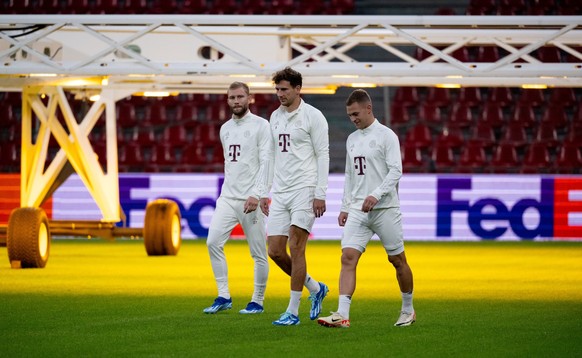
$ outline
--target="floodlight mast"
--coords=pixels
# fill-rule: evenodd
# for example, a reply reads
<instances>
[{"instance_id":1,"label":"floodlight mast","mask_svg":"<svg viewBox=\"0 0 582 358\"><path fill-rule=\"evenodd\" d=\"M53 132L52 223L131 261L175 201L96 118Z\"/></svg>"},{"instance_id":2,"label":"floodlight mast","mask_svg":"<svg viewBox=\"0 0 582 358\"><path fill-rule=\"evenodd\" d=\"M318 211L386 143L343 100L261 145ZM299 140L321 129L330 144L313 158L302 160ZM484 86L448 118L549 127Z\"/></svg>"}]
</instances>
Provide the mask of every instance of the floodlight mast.
<instances>
[{"instance_id":1,"label":"floodlight mast","mask_svg":"<svg viewBox=\"0 0 582 358\"><path fill-rule=\"evenodd\" d=\"M177 254L180 244L179 210L174 202L155 202L146 208L145 229L117 228L113 225L124 218L119 202L115 101L138 92L153 91L197 93L222 93L233 80L245 80L255 93L272 93L271 74L289 65L304 74L303 93L334 93L337 87L370 84L376 86L507 86L582 87L582 54L579 47L582 42L582 16L276 16L200 15L1 15L0 20L0 91L22 91L21 208L11 215L8 230L9 257L14 266L44 267L48 258L47 241L52 234L143 235L148 255ZM104 216L100 222L48 222L40 206L73 171L78 174ZM106 170L102 169L87 137L104 111L106 120ZM502 48L505 55L487 62L474 62L453 55L457 49L474 46ZM67 91L83 96L101 94L81 121L75 118L65 95ZM542 47L554 47L573 58L568 62L543 62L529 54ZM45 168L49 138L52 133L61 149L51 163ZM384 55L373 59L361 58L364 47L375 47ZM431 54L421 61L413 55L416 48ZM33 122L38 122L38 135L32 140ZM31 227L35 230L21 231L19 227Z\"/></svg>"}]
</instances>

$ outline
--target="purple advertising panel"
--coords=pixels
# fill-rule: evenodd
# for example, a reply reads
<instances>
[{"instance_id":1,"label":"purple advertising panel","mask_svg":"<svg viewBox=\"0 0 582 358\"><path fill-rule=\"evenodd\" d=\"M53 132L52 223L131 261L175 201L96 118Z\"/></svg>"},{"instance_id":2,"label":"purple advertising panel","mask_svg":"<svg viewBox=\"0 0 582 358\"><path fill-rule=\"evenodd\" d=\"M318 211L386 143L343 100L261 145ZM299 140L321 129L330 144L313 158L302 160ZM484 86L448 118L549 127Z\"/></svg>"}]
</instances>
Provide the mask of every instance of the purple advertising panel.
<instances>
[{"instance_id":1,"label":"purple advertising panel","mask_svg":"<svg viewBox=\"0 0 582 358\"><path fill-rule=\"evenodd\" d=\"M516 240L582 240L582 176L496 175L441 175L407 174L402 177L399 188L405 240L440 241ZM182 216L183 238L205 238L208 232L208 228L222 184L222 174L120 174L120 201L127 218L128 227L143 227L146 203L158 198L167 198L178 202ZM84 220L101 218L100 211L79 178L73 175L53 194L53 218L59 220ZM329 187L327 193L327 211L322 218L317 219L311 235L313 239L341 239L342 229L337 223L343 192L343 175L331 174L329 180Z\"/></svg>"}]
</instances>

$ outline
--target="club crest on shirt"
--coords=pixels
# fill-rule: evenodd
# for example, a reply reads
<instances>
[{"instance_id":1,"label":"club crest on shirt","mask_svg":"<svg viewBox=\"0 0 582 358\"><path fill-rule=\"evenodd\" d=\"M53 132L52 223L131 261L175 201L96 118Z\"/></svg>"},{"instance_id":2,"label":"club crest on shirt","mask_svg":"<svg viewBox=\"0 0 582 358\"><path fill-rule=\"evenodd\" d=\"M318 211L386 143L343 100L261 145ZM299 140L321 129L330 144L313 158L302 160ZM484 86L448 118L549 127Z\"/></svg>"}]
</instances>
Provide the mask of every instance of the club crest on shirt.
<instances>
[{"instance_id":1,"label":"club crest on shirt","mask_svg":"<svg viewBox=\"0 0 582 358\"><path fill-rule=\"evenodd\" d=\"M228 140L230 136L230 132L227 131L224 136L224 139L227 140Z\"/></svg>"},{"instance_id":2,"label":"club crest on shirt","mask_svg":"<svg viewBox=\"0 0 582 358\"><path fill-rule=\"evenodd\" d=\"M248 130L244 132L244 136L245 138L249 138L251 134L250 135L250 130L249 132Z\"/></svg>"},{"instance_id":3,"label":"club crest on shirt","mask_svg":"<svg viewBox=\"0 0 582 358\"><path fill-rule=\"evenodd\" d=\"M369 142L369 147L371 148L375 148L376 146L376 142L377 141L373 140Z\"/></svg>"},{"instance_id":4,"label":"club crest on shirt","mask_svg":"<svg viewBox=\"0 0 582 358\"><path fill-rule=\"evenodd\" d=\"M350 143L349 150L351 152L353 152L354 146L353 142L351 145Z\"/></svg>"},{"instance_id":5,"label":"club crest on shirt","mask_svg":"<svg viewBox=\"0 0 582 358\"><path fill-rule=\"evenodd\" d=\"M303 121L299 120L297 121L296 121L294 125L298 128L302 126L302 122Z\"/></svg>"}]
</instances>

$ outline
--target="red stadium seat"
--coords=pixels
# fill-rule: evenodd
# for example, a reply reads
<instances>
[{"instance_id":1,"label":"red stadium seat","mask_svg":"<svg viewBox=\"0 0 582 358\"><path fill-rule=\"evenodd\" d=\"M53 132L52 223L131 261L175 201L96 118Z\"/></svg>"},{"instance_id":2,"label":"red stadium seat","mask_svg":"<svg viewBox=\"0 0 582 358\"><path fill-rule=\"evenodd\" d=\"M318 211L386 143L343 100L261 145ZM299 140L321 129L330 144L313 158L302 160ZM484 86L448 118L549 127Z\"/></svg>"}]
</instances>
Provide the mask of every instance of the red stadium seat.
<instances>
[{"instance_id":1,"label":"red stadium seat","mask_svg":"<svg viewBox=\"0 0 582 358\"><path fill-rule=\"evenodd\" d=\"M437 138L437 143L445 145L453 149L457 149L461 147L464 143L463 135L460 130L456 127L444 127L441 133Z\"/></svg>"},{"instance_id":2,"label":"red stadium seat","mask_svg":"<svg viewBox=\"0 0 582 358\"><path fill-rule=\"evenodd\" d=\"M66 9L62 8L59 0L37 0L37 3L33 10L35 13L42 14L54 14L67 13Z\"/></svg>"},{"instance_id":3,"label":"red stadium seat","mask_svg":"<svg viewBox=\"0 0 582 358\"><path fill-rule=\"evenodd\" d=\"M521 165L518 161L516 146L511 143L500 143L496 149L493 158L491 162L492 172L497 173L517 173Z\"/></svg>"},{"instance_id":4,"label":"red stadium seat","mask_svg":"<svg viewBox=\"0 0 582 358\"><path fill-rule=\"evenodd\" d=\"M499 5L501 6L505 6L512 7L518 9L525 9L526 5L526 4L525 0L499 0Z\"/></svg>"},{"instance_id":5,"label":"red stadium seat","mask_svg":"<svg viewBox=\"0 0 582 358\"><path fill-rule=\"evenodd\" d=\"M206 0L183 0L179 9L179 13L184 14L202 14L206 12L209 7L209 5Z\"/></svg>"},{"instance_id":6,"label":"red stadium seat","mask_svg":"<svg viewBox=\"0 0 582 358\"><path fill-rule=\"evenodd\" d=\"M200 142L193 142L184 147L182 157L182 164L194 164L198 165L207 163L206 152L206 145Z\"/></svg>"},{"instance_id":7,"label":"red stadium seat","mask_svg":"<svg viewBox=\"0 0 582 358\"><path fill-rule=\"evenodd\" d=\"M491 127L496 128L504 125L505 120L502 107L499 103L495 102L487 102L483 107L479 117L477 118L477 122L484 122L488 123Z\"/></svg>"},{"instance_id":8,"label":"red stadium seat","mask_svg":"<svg viewBox=\"0 0 582 358\"><path fill-rule=\"evenodd\" d=\"M551 94L550 96L549 103L552 105L556 104L560 104L564 106L571 106L577 103L576 96L573 89L571 88L560 87L556 87L551 90Z\"/></svg>"},{"instance_id":9,"label":"red stadium seat","mask_svg":"<svg viewBox=\"0 0 582 358\"><path fill-rule=\"evenodd\" d=\"M408 144L404 144L401 149L403 172L411 172L415 173L426 172L428 171L428 164L423 162L422 157L420 150L416 146Z\"/></svg>"},{"instance_id":10,"label":"red stadium seat","mask_svg":"<svg viewBox=\"0 0 582 358\"><path fill-rule=\"evenodd\" d=\"M395 128L407 125L410 121L410 117L408 113L408 108L397 103L393 103L390 109L391 113L390 127Z\"/></svg>"},{"instance_id":11,"label":"red stadium seat","mask_svg":"<svg viewBox=\"0 0 582 358\"><path fill-rule=\"evenodd\" d=\"M167 124L166 109L162 102L158 100L153 102L148 108L146 112L146 121L151 123L154 125L163 125Z\"/></svg>"},{"instance_id":12,"label":"red stadium seat","mask_svg":"<svg viewBox=\"0 0 582 358\"><path fill-rule=\"evenodd\" d=\"M123 168L123 171L143 171L144 166L145 162L142 153L142 148L136 143L128 143L120 148L120 155L118 159L120 168Z\"/></svg>"},{"instance_id":13,"label":"red stadium seat","mask_svg":"<svg viewBox=\"0 0 582 358\"><path fill-rule=\"evenodd\" d=\"M17 148L19 144L12 142L5 142L0 144L0 172L17 172L20 166L20 162Z\"/></svg>"},{"instance_id":14,"label":"red stadium seat","mask_svg":"<svg viewBox=\"0 0 582 358\"><path fill-rule=\"evenodd\" d=\"M183 146L187 144L187 134L186 130L184 126L173 126L165 128L163 135L164 142L170 144L174 147L179 147Z\"/></svg>"},{"instance_id":15,"label":"red stadium seat","mask_svg":"<svg viewBox=\"0 0 582 358\"><path fill-rule=\"evenodd\" d=\"M568 123L568 119L564 107L560 104L553 104L546 107L543 114L542 118L542 122L552 122L556 128L564 128Z\"/></svg>"},{"instance_id":16,"label":"red stadium seat","mask_svg":"<svg viewBox=\"0 0 582 358\"><path fill-rule=\"evenodd\" d=\"M135 109L131 103L127 101L122 101L117 104L117 123L120 127L124 128L129 127L134 127L137 123L137 119Z\"/></svg>"},{"instance_id":17,"label":"red stadium seat","mask_svg":"<svg viewBox=\"0 0 582 358\"><path fill-rule=\"evenodd\" d=\"M449 16L456 15L456 14L454 9L449 7L441 7L440 9L439 7L435 13L435 15L445 16Z\"/></svg>"},{"instance_id":18,"label":"red stadium seat","mask_svg":"<svg viewBox=\"0 0 582 358\"><path fill-rule=\"evenodd\" d=\"M417 116L420 121L430 126L440 127L443 123L443 119L441 115L441 111L439 107L433 104L428 103L424 103L419 107Z\"/></svg>"},{"instance_id":19,"label":"red stadium seat","mask_svg":"<svg viewBox=\"0 0 582 358\"><path fill-rule=\"evenodd\" d=\"M401 105L405 107L416 106L419 102L418 92L416 87L397 87L393 100L393 104Z\"/></svg>"},{"instance_id":20,"label":"red stadium seat","mask_svg":"<svg viewBox=\"0 0 582 358\"><path fill-rule=\"evenodd\" d=\"M167 144L157 144L152 152L152 156L149 164L155 169L154 171L169 172L173 171L173 167L178 164L176 157L172 149L171 145Z\"/></svg>"},{"instance_id":21,"label":"red stadium seat","mask_svg":"<svg viewBox=\"0 0 582 358\"><path fill-rule=\"evenodd\" d=\"M435 146L433 147L432 156L436 172L441 173L450 173L455 171L455 167L456 165L453 159L453 151L451 147L444 143L437 142Z\"/></svg>"},{"instance_id":22,"label":"red stadium seat","mask_svg":"<svg viewBox=\"0 0 582 358\"><path fill-rule=\"evenodd\" d=\"M95 5L96 10L95 11L96 13L107 14L116 14L121 13L123 12L122 5L121 1L117 0L97 0L96 7Z\"/></svg>"},{"instance_id":23,"label":"red stadium seat","mask_svg":"<svg viewBox=\"0 0 582 358\"><path fill-rule=\"evenodd\" d=\"M466 47L462 47L458 49L449 54L450 55L454 58L461 62L468 62L470 61L469 57L469 53L467 48Z\"/></svg>"},{"instance_id":24,"label":"red stadium seat","mask_svg":"<svg viewBox=\"0 0 582 358\"><path fill-rule=\"evenodd\" d=\"M451 110L450 117L447 123L449 127L463 128L467 128L473 125L473 121L472 114L470 107L462 103L456 103Z\"/></svg>"},{"instance_id":25,"label":"red stadium seat","mask_svg":"<svg viewBox=\"0 0 582 358\"><path fill-rule=\"evenodd\" d=\"M479 46L477 50L477 54L476 57L475 62L482 62L493 63L498 61L500 57L499 50L499 48L495 46Z\"/></svg>"},{"instance_id":26,"label":"red stadium seat","mask_svg":"<svg viewBox=\"0 0 582 358\"><path fill-rule=\"evenodd\" d=\"M517 104L514 109L513 115L510 118L510 122L517 122L522 126L528 128L535 127L537 124L537 122L533 108L528 104Z\"/></svg>"},{"instance_id":27,"label":"red stadium seat","mask_svg":"<svg viewBox=\"0 0 582 358\"><path fill-rule=\"evenodd\" d=\"M550 122L542 122L539 126L535 137L537 142L545 143L549 147L553 148L557 146L559 142L558 141L556 128L554 123Z\"/></svg>"},{"instance_id":28,"label":"red stadium seat","mask_svg":"<svg viewBox=\"0 0 582 358\"><path fill-rule=\"evenodd\" d=\"M513 103L513 96L509 87L492 87L489 91L488 97L488 101L497 103L504 107L509 105Z\"/></svg>"},{"instance_id":29,"label":"red stadium seat","mask_svg":"<svg viewBox=\"0 0 582 358\"><path fill-rule=\"evenodd\" d=\"M478 143L483 148L488 149L493 147L496 142L495 133L492 126L488 122L484 121L477 121L477 124L472 128L472 132L471 137L472 141Z\"/></svg>"},{"instance_id":30,"label":"red stadium seat","mask_svg":"<svg viewBox=\"0 0 582 358\"><path fill-rule=\"evenodd\" d=\"M0 127L8 128L18 124L14 115L13 114L13 106L9 103L0 102Z\"/></svg>"},{"instance_id":31,"label":"red stadium seat","mask_svg":"<svg viewBox=\"0 0 582 358\"><path fill-rule=\"evenodd\" d=\"M66 5L67 13L72 14L89 14L94 13L96 4L92 1L88 0L66 0Z\"/></svg>"},{"instance_id":32,"label":"red stadium seat","mask_svg":"<svg viewBox=\"0 0 582 358\"><path fill-rule=\"evenodd\" d=\"M405 140L408 145L409 143L414 145L418 148L425 149L432 145L432 137L429 128L425 125L421 123L418 123L407 132Z\"/></svg>"},{"instance_id":33,"label":"red stadium seat","mask_svg":"<svg viewBox=\"0 0 582 358\"><path fill-rule=\"evenodd\" d=\"M132 130L131 141L139 145L144 148L147 147L151 147L157 144L154 128L145 126L147 127L137 127Z\"/></svg>"},{"instance_id":34,"label":"red stadium seat","mask_svg":"<svg viewBox=\"0 0 582 358\"><path fill-rule=\"evenodd\" d=\"M10 104L14 105L21 106L22 102L22 96L20 92L4 92L4 95L2 99L2 103L5 104Z\"/></svg>"},{"instance_id":35,"label":"red stadium seat","mask_svg":"<svg viewBox=\"0 0 582 358\"><path fill-rule=\"evenodd\" d=\"M233 0L214 0L212 1L212 5L210 8L208 12L211 14L235 14L238 8L238 6L237 1Z\"/></svg>"},{"instance_id":36,"label":"red stadium seat","mask_svg":"<svg viewBox=\"0 0 582 358\"><path fill-rule=\"evenodd\" d=\"M335 8L332 4L333 0L331 0L327 5L320 1L302 1L300 0L300 4L295 3L295 8L290 12L296 15L318 15L322 14L329 15L341 15L343 11L339 8ZM271 6L270 13L274 13L281 14L281 12L277 11L274 12L273 6Z\"/></svg>"},{"instance_id":37,"label":"red stadium seat","mask_svg":"<svg viewBox=\"0 0 582 358\"><path fill-rule=\"evenodd\" d=\"M476 87L464 87L460 89L459 99L459 103L460 102L470 107L480 106L482 103L480 88Z\"/></svg>"},{"instance_id":38,"label":"red stadium seat","mask_svg":"<svg viewBox=\"0 0 582 358\"><path fill-rule=\"evenodd\" d=\"M504 129L503 133L502 143L510 144L514 147L522 147L528 143L527 135L525 130L522 124L514 121L509 123Z\"/></svg>"},{"instance_id":39,"label":"red stadium seat","mask_svg":"<svg viewBox=\"0 0 582 358\"><path fill-rule=\"evenodd\" d=\"M145 0L126 0L124 1L125 5L121 11L122 13L131 14L142 14L146 13L147 5L147 1Z\"/></svg>"},{"instance_id":40,"label":"red stadium seat","mask_svg":"<svg viewBox=\"0 0 582 358\"><path fill-rule=\"evenodd\" d=\"M181 122L184 121L197 121L198 119L198 107L194 104L190 102L185 103L179 104L176 110L176 119Z\"/></svg>"},{"instance_id":41,"label":"red stadium seat","mask_svg":"<svg viewBox=\"0 0 582 358\"><path fill-rule=\"evenodd\" d=\"M542 105L545 101L543 90L537 89L522 89L518 101L519 104L528 104L535 107Z\"/></svg>"},{"instance_id":42,"label":"red stadium seat","mask_svg":"<svg viewBox=\"0 0 582 358\"><path fill-rule=\"evenodd\" d=\"M344 15L353 13L354 9L354 0L330 0L326 7L325 14L334 15ZM316 1L303 1L303 3L314 4L319 3ZM316 13L311 12L312 15Z\"/></svg>"},{"instance_id":43,"label":"red stadium seat","mask_svg":"<svg viewBox=\"0 0 582 358\"><path fill-rule=\"evenodd\" d=\"M569 173L578 174L582 172L582 156L580 150L580 142L565 141L561 146L558 152L557 163L557 171L560 173Z\"/></svg>"},{"instance_id":44,"label":"red stadium seat","mask_svg":"<svg viewBox=\"0 0 582 358\"><path fill-rule=\"evenodd\" d=\"M497 0L470 0L469 5L470 6L475 8L479 8L489 10L493 9L497 6L496 1Z\"/></svg>"},{"instance_id":45,"label":"red stadium seat","mask_svg":"<svg viewBox=\"0 0 582 358\"><path fill-rule=\"evenodd\" d=\"M545 143L533 142L535 143L530 144L526 152L526 155L522 166L521 173L546 173L551 172L552 163L550 162L550 158L549 154L548 149Z\"/></svg>"},{"instance_id":46,"label":"red stadium seat","mask_svg":"<svg viewBox=\"0 0 582 358\"><path fill-rule=\"evenodd\" d=\"M241 8L244 9L244 13L248 14L259 15L268 14L271 6L271 2L267 0L243 0L242 3Z\"/></svg>"},{"instance_id":47,"label":"red stadium seat","mask_svg":"<svg viewBox=\"0 0 582 358\"><path fill-rule=\"evenodd\" d=\"M457 171L465 173L480 173L485 171L486 160L486 156L484 148L481 142L473 140L467 142L465 147L461 155Z\"/></svg>"},{"instance_id":48,"label":"red stadium seat","mask_svg":"<svg viewBox=\"0 0 582 358\"><path fill-rule=\"evenodd\" d=\"M206 108L208 111L206 120L213 122L222 122L227 120L231 118L231 113L229 108L226 102L219 102L221 103L216 103Z\"/></svg>"},{"instance_id":49,"label":"red stadium seat","mask_svg":"<svg viewBox=\"0 0 582 358\"><path fill-rule=\"evenodd\" d=\"M193 129L193 142L199 142L204 143L208 145L212 145L217 142L219 142L219 130L220 126L213 123L198 123Z\"/></svg>"},{"instance_id":50,"label":"red stadium seat","mask_svg":"<svg viewBox=\"0 0 582 358\"><path fill-rule=\"evenodd\" d=\"M447 107L450 103L450 98L449 89L445 88L430 87L428 91L427 102L435 105L441 107Z\"/></svg>"},{"instance_id":51,"label":"red stadium seat","mask_svg":"<svg viewBox=\"0 0 582 358\"><path fill-rule=\"evenodd\" d=\"M558 63L562 62L561 60L561 56L559 48L555 47L541 47L536 51L535 52L535 56L533 57L537 57L541 62L546 63Z\"/></svg>"}]
</instances>

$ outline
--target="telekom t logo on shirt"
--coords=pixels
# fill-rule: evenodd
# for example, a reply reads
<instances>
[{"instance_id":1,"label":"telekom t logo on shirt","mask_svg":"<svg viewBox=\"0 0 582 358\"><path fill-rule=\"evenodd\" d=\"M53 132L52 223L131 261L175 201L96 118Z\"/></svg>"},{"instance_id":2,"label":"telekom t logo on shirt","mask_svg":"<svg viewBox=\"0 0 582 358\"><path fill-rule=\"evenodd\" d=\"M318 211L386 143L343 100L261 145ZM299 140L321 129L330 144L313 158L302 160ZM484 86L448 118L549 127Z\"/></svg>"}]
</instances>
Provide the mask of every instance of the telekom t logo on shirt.
<instances>
[{"instance_id":1,"label":"telekom t logo on shirt","mask_svg":"<svg viewBox=\"0 0 582 358\"><path fill-rule=\"evenodd\" d=\"M280 135L279 133L279 140L278 144L280 148L281 146L281 152L288 152L288 147L290 144L290 134L285 134L281 133Z\"/></svg>"},{"instance_id":2,"label":"telekom t logo on shirt","mask_svg":"<svg viewBox=\"0 0 582 358\"><path fill-rule=\"evenodd\" d=\"M364 156L356 156L358 157L354 157L354 166L357 173L357 175L363 175L365 174L366 164L366 160Z\"/></svg>"},{"instance_id":3,"label":"telekom t logo on shirt","mask_svg":"<svg viewBox=\"0 0 582 358\"><path fill-rule=\"evenodd\" d=\"M234 145L229 145L229 157L230 157L232 162L237 162L237 157L241 156L240 155L240 149L241 145L239 144L232 144Z\"/></svg>"}]
</instances>

